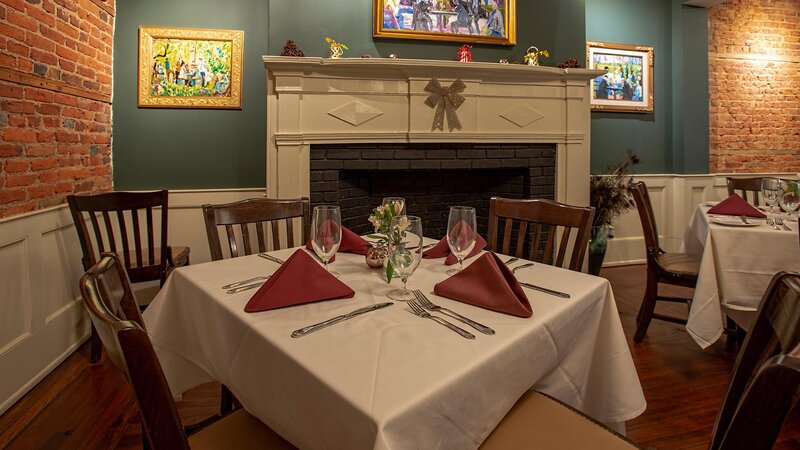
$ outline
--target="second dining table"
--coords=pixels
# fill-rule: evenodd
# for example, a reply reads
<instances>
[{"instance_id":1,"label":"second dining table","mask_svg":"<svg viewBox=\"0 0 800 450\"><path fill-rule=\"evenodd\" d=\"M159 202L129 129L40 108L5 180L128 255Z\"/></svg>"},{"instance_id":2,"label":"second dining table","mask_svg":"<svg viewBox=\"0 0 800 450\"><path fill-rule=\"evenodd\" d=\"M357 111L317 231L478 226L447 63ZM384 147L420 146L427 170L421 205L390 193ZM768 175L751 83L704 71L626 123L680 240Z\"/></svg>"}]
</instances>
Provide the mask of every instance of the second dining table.
<instances>
[{"instance_id":1,"label":"second dining table","mask_svg":"<svg viewBox=\"0 0 800 450\"><path fill-rule=\"evenodd\" d=\"M409 288L420 289L430 300L495 329L495 335L482 334L458 321L450 320L477 335L471 341L429 320L416 316L403 301L297 338L289 337L294 330L367 306L389 301L384 294L397 282L387 283L381 270L367 268L363 255L339 253L331 267L341 274L340 280L356 292L352 298L311 303L249 314L243 309L255 290L229 294L221 286L240 280L272 274L280 264L255 255L182 267L173 273L143 316L173 395L213 379L227 386L248 411L299 448L396 449L477 449L525 391L536 388L616 428L645 411L646 403L619 319L611 287L606 279L537 263L514 273L518 279L570 293L570 300L532 290L525 290L534 312L528 319L495 312L433 295L433 285L447 278L444 259L425 259L408 281ZM284 260L300 249L294 248L269 253Z\"/></svg>"}]
</instances>

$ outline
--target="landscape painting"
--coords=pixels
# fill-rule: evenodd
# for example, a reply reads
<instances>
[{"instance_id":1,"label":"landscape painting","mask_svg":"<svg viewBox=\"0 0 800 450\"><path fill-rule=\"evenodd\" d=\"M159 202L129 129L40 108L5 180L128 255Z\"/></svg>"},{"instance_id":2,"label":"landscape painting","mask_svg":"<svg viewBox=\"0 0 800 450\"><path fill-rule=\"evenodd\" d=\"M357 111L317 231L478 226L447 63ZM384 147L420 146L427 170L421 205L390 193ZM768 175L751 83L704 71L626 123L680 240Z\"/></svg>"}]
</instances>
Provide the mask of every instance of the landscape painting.
<instances>
[{"instance_id":1,"label":"landscape painting","mask_svg":"<svg viewBox=\"0 0 800 450\"><path fill-rule=\"evenodd\" d=\"M138 106L143 107L191 108L218 108L241 109L241 94L243 31L173 28L139 27L139 51Z\"/></svg>"},{"instance_id":2,"label":"landscape painting","mask_svg":"<svg viewBox=\"0 0 800 450\"><path fill-rule=\"evenodd\" d=\"M603 70L603 74L596 77L592 82L592 89L591 106L593 110L629 112L650 112L654 111L653 100L653 47L597 42L587 42L587 68L597 70Z\"/></svg>"}]
</instances>

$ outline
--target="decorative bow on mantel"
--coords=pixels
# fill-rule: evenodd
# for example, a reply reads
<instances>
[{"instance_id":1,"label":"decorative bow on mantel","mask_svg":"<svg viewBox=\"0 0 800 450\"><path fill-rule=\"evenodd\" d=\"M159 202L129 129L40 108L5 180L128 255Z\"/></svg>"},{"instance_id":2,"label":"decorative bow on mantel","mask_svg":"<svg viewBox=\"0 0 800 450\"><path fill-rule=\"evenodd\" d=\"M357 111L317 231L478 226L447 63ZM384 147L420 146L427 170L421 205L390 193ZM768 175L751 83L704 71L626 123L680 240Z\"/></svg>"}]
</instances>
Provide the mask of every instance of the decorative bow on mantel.
<instances>
[{"instance_id":1,"label":"decorative bow on mantel","mask_svg":"<svg viewBox=\"0 0 800 450\"><path fill-rule=\"evenodd\" d=\"M449 87L442 87L437 79L433 78L427 85L424 90L431 93L425 101L425 104L432 108L436 108L432 128L432 130L443 130L444 124L444 117L446 111L449 131L456 129L461 130L462 126L458 117L456 111L465 100L465 98L459 94L465 92L466 86L460 79L456 79Z\"/></svg>"}]
</instances>

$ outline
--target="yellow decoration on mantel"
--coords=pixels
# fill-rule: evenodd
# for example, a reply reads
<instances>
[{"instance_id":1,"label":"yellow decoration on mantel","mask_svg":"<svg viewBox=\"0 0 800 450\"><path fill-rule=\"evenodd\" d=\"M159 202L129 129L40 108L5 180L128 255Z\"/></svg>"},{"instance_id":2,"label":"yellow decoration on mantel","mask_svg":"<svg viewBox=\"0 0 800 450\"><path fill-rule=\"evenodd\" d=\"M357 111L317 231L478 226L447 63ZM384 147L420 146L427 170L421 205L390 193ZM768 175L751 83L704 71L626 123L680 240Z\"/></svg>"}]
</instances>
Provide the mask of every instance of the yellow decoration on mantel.
<instances>
[{"instance_id":1,"label":"yellow decoration on mantel","mask_svg":"<svg viewBox=\"0 0 800 450\"><path fill-rule=\"evenodd\" d=\"M325 40L329 45L330 49L330 58L341 58L343 55L343 50L350 50L345 44L340 43L329 37L326 37Z\"/></svg>"},{"instance_id":2,"label":"yellow decoration on mantel","mask_svg":"<svg viewBox=\"0 0 800 450\"><path fill-rule=\"evenodd\" d=\"M526 51L526 53L523 58L524 63L530 66L539 66L539 57L549 57L549 53L547 49L540 50L534 46L530 46Z\"/></svg>"}]
</instances>

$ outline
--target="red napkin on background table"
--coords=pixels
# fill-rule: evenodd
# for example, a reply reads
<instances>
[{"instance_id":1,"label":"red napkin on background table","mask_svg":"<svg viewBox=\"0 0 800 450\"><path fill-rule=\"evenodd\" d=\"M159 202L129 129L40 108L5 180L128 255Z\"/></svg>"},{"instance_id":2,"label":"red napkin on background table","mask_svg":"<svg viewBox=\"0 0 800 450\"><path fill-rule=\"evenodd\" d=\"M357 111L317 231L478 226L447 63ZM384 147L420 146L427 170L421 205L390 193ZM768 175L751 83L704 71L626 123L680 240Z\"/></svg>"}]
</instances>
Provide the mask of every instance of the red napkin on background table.
<instances>
[{"instance_id":1,"label":"red napkin on background table","mask_svg":"<svg viewBox=\"0 0 800 450\"><path fill-rule=\"evenodd\" d=\"M354 297L354 291L329 273L322 267L307 253L300 248L265 282L251 298L245 307L245 312L255 312L318 301Z\"/></svg>"},{"instance_id":2,"label":"red napkin on background table","mask_svg":"<svg viewBox=\"0 0 800 450\"><path fill-rule=\"evenodd\" d=\"M490 251L480 257L466 268L434 286L434 294L480 307L521 317L531 317L533 313L532 308L522 288L509 268L498 258L496 254Z\"/></svg>"},{"instance_id":3,"label":"red napkin on background table","mask_svg":"<svg viewBox=\"0 0 800 450\"><path fill-rule=\"evenodd\" d=\"M720 202L708 210L707 214L713 214L737 216L745 216L757 218L765 218L767 216L748 203L737 194L734 193L726 199Z\"/></svg>"},{"instance_id":4,"label":"red napkin on background table","mask_svg":"<svg viewBox=\"0 0 800 450\"><path fill-rule=\"evenodd\" d=\"M458 258L453 254L452 254L448 244L448 236L444 236L433 248L423 252L423 258L432 259L446 257L445 264L450 265L456 264L458 262ZM476 242L474 247L468 256L464 259L468 259L478 254L486 247L487 243L479 234L476 234ZM459 238L466 233L469 229L467 224L462 222L454 231L459 234Z\"/></svg>"},{"instance_id":5,"label":"red napkin on background table","mask_svg":"<svg viewBox=\"0 0 800 450\"><path fill-rule=\"evenodd\" d=\"M337 252L344 252L365 255L371 244L347 228L343 226L341 228L341 242ZM306 249L313 251L313 246L310 240L306 245ZM333 262L336 259L334 255L329 262Z\"/></svg>"}]
</instances>

